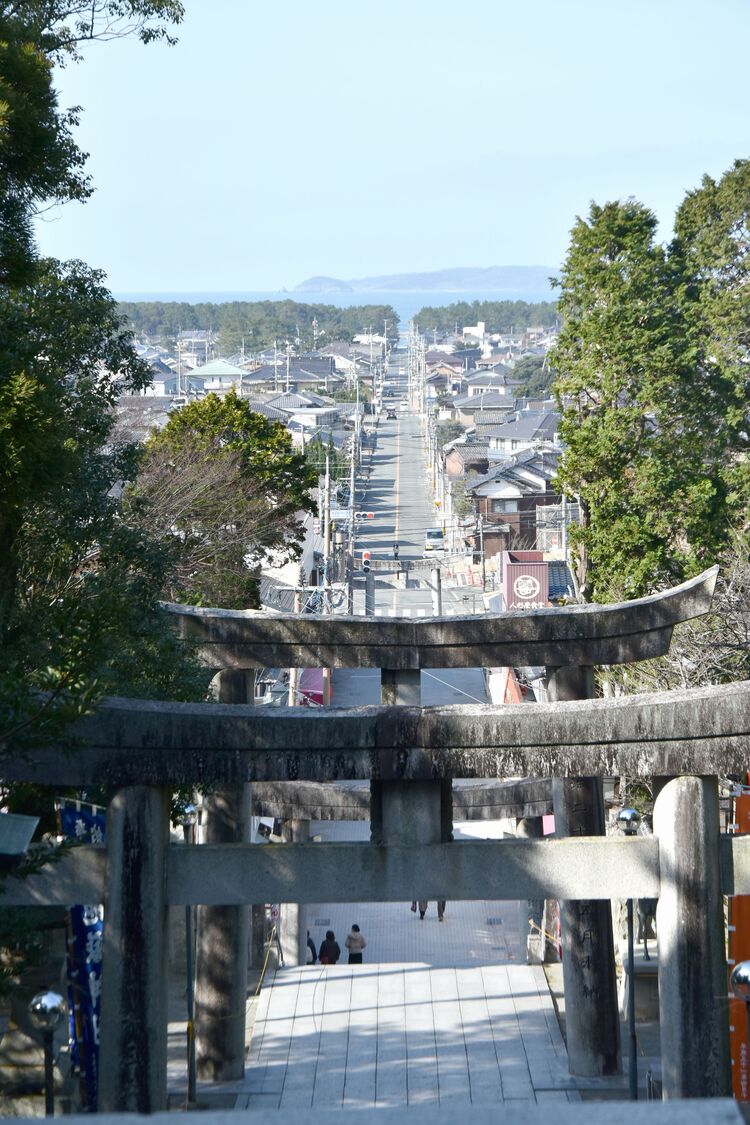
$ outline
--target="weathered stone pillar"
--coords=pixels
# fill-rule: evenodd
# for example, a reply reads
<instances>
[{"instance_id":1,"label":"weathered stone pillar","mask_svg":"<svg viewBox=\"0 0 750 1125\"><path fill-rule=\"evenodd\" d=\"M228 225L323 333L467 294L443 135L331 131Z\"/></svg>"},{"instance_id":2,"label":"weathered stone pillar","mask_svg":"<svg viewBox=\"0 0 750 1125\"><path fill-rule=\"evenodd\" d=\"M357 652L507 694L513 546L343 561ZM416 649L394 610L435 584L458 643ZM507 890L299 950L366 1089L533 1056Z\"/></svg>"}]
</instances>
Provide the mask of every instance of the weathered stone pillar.
<instances>
[{"instance_id":1,"label":"weathered stone pillar","mask_svg":"<svg viewBox=\"0 0 750 1125\"><path fill-rule=\"evenodd\" d=\"M402 670L396 671L384 669L381 672L381 704L386 705L419 706L421 701L421 674L419 670Z\"/></svg>"},{"instance_id":2,"label":"weathered stone pillar","mask_svg":"<svg viewBox=\"0 0 750 1125\"><path fill-rule=\"evenodd\" d=\"M568 900L560 903L567 1044L570 1073L582 1076L602 1076L621 1072L620 1033L616 985L614 943L610 904L604 900ZM556 836L593 836L606 834L602 779L590 777L553 778L552 788ZM548 694L551 701L591 698L594 694L593 669L586 667L548 668Z\"/></svg>"},{"instance_id":3,"label":"weathered stone pillar","mask_svg":"<svg viewBox=\"0 0 750 1125\"><path fill-rule=\"evenodd\" d=\"M371 572L365 573L365 616L374 616L375 610L375 575Z\"/></svg>"},{"instance_id":4,"label":"weathered stone pillar","mask_svg":"<svg viewBox=\"0 0 750 1125\"><path fill-rule=\"evenodd\" d=\"M294 903L281 903L280 907L279 938L285 966L304 965L307 959L307 906ZM282 839L284 843L304 843L310 840L310 820L284 820L282 830Z\"/></svg>"},{"instance_id":5,"label":"weathered stone pillar","mask_svg":"<svg viewBox=\"0 0 750 1125\"><path fill-rule=\"evenodd\" d=\"M249 930L249 906L199 906L197 914L196 1017L196 1052L198 1077L202 1080L222 1081L239 1079L243 1076L245 1063L245 1032ZM206 844L249 842L251 820L251 785L245 784L215 791L205 798L203 820L203 839ZM247 703L253 701L253 671L232 670L219 673L218 696L221 703Z\"/></svg>"},{"instance_id":6,"label":"weathered stone pillar","mask_svg":"<svg viewBox=\"0 0 750 1125\"><path fill-rule=\"evenodd\" d=\"M120 789L113 798L107 811L107 868L102 949L102 981L98 1113L155 1113L167 1109L167 995L168 967L166 883L166 853L169 837L169 789L140 786Z\"/></svg>"},{"instance_id":7,"label":"weathered stone pillar","mask_svg":"<svg viewBox=\"0 0 750 1125\"><path fill-rule=\"evenodd\" d=\"M432 584L431 590L432 594L432 606L433 614L437 616L442 615L442 595L441 570L438 566L431 570Z\"/></svg>"},{"instance_id":8,"label":"weathered stone pillar","mask_svg":"<svg viewBox=\"0 0 750 1125\"><path fill-rule=\"evenodd\" d=\"M251 945L250 962L253 967L262 967L265 956L265 937L266 909L265 904L254 904L251 908Z\"/></svg>"},{"instance_id":9,"label":"weathered stone pillar","mask_svg":"<svg viewBox=\"0 0 750 1125\"><path fill-rule=\"evenodd\" d=\"M716 777L683 776L668 782L657 799L654 811L654 833L658 837L661 887L656 912L659 956L659 998L664 1099L731 1096L728 1019L727 974L719 864L719 803Z\"/></svg>"},{"instance_id":10,"label":"weathered stone pillar","mask_svg":"<svg viewBox=\"0 0 750 1125\"><path fill-rule=\"evenodd\" d=\"M371 782L370 790L371 840L378 844L405 844L445 842L452 839L452 780L440 781L391 780ZM381 673L381 702L385 705L418 706L421 698L419 670L393 671L383 669ZM420 897L420 888L414 887L414 895Z\"/></svg>"},{"instance_id":11,"label":"weathered stone pillar","mask_svg":"<svg viewBox=\"0 0 750 1125\"><path fill-rule=\"evenodd\" d=\"M528 963L543 963L545 959L546 938L543 933L544 898L519 902L519 932L521 949L525 954ZM516 820L516 837L528 839L543 839L542 817L525 817Z\"/></svg>"}]
</instances>

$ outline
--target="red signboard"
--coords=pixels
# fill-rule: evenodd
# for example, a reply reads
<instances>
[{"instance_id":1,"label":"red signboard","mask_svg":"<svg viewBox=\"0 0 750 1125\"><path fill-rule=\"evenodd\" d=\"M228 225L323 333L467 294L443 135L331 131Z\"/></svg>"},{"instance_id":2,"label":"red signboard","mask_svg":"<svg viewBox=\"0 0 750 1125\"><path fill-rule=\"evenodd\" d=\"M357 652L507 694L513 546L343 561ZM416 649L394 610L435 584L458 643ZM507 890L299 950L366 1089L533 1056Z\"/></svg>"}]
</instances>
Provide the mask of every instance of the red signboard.
<instances>
[{"instance_id":1,"label":"red signboard","mask_svg":"<svg viewBox=\"0 0 750 1125\"><path fill-rule=\"evenodd\" d=\"M548 595L548 565L540 551L516 551L502 553L502 590L505 609L532 609L548 607L549 602Z\"/></svg>"},{"instance_id":2,"label":"red signboard","mask_svg":"<svg viewBox=\"0 0 750 1125\"><path fill-rule=\"evenodd\" d=\"M733 1092L735 1099L744 1102L750 1101L750 1060L748 1052L748 1016L745 1002L731 997L729 1001L730 1046ZM729 923L728 948L729 972L737 962L750 959L750 896L734 896L729 899ZM735 833L750 834L750 794L744 793L735 798Z\"/></svg>"}]
</instances>

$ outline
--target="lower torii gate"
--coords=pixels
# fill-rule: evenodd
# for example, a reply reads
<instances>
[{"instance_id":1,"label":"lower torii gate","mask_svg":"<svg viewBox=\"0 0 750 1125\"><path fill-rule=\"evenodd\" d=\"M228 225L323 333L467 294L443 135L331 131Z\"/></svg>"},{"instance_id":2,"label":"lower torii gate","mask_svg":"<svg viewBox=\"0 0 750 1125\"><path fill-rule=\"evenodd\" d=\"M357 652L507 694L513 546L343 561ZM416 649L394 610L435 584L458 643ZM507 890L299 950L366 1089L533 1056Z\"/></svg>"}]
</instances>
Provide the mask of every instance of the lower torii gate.
<instances>
[{"instance_id":1,"label":"lower torii gate","mask_svg":"<svg viewBox=\"0 0 750 1125\"><path fill-rule=\"evenodd\" d=\"M263 902L408 901L418 885L428 898L556 898L572 903L563 953L570 1067L584 1073L607 1073L619 1064L619 1030L614 1006L611 925L606 905L611 897L658 897L664 1097L722 1095L729 1092L728 1036L721 894L750 892L750 855L745 839L719 839L717 774L743 771L750 755L750 683L613 700L587 699L594 664L630 662L666 652L674 625L709 609L716 569L666 593L624 604L425 620L302 617L171 607L184 634L197 640L209 665L226 670L265 666L381 667L383 706L336 711L110 700L75 726L76 752L53 747L35 752L33 761L2 758L3 777L49 784L116 786L108 815L107 848L84 847L6 896L7 904L105 901L105 920L100 1069L102 1110L152 1112L166 1105L166 917L169 904L238 905ZM168 792L177 784L240 786L249 782L346 780L370 781L374 844L291 844L259 849L241 843L168 846ZM597 840L598 781L557 785L557 809L574 839L449 843L450 787L453 778L542 777L581 779L615 774L672 776L657 801L653 838ZM420 668L546 664L553 693L565 701L537 705L420 707L418 689ZM576 913L585 907L589 945L582 957Z\"/></svg>"}]
</instances>

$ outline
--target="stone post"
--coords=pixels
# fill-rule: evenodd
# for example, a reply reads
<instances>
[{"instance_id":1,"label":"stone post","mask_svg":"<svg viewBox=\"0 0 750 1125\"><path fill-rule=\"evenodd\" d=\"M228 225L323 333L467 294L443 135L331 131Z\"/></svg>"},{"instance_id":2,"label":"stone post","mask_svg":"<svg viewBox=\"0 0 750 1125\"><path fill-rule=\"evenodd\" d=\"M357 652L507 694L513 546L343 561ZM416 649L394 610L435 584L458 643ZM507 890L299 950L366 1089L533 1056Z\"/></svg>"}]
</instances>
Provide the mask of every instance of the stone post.
<instances>
[{"instance_id":1,"label":"stone post","mask_svg":"<svg viewBox=\"0 0 750 1125\"><path fill-rule=\"evenodd\" d=\"M716 777L685 776L672 779L660 792L654 808L654 834L658 837L661 887L656 913L659 957L659 998L664 1099L731 1096L727 973L719 859L719 803Z\"/></svg>"},{"instance_id":2,"label":"stone post","mask_svg":"<svg viewBox=\"0 0 750 1125\"><path fill-rule=\"evenodd\" d=\"M452 839L452 783L450 779L441 781L371 781L371 841L379 845L390 845L446 842ZM381 702L385 705L419 706L421 698L420 670L393 671L382 669L381 674ZM420 898L420 888L415 886L412 894Z\"/></svg>"},{"instance_id":3,"label":"stone post","mask_svg":"<svg viewBox=\"0 0 750 1125\"><path fill-rule=\"evenodd\" d=\"M420 706L421 698L421 674L419 670L403 670L396 671L384 669L381 672L381 704L389 706Z\"/></svg>"},{"instance_id":4,"label":"stone post","mask_svg":"<svg viewBox=\"0 0 750 1125\"><path fill-rule=\"evenodd\" d=\"M374 616L375 610L375 575L371 571L365 573L365 616Z\"/></svg>"},{"instance_id":5,"label":"stone post","mask_svg":"<svg viewBox=\"0 0 750 1125\"><path fill-rule=\"evenodd\" d=\"M542 931L544 915L544 899L520 901L519 932L521 949L525 952L527 963L541 963L545 961L546 938ZM543 838L542 817L526 817L517 819L516 828L516 836L520 838L538 840Z\"/></svg>"},{"instance_id":6,"label":"stone post","mask_svg":"<svg viewBox=\"0 0 750 1125\"><path fill-rule=\"evenodd\" d=\"M432 585L431 583L432 599L432 610L434 615L438 616L442 616L442 596L441 573L440 567L436 567L431 570Z\"/></svg>"},{"instance_id":7,"label":"stone post","mask_svg":"<svg viewBox=\"0 0 750 1125\"><path fill-rule=\"evenodd\" d=\"M280 905L279 938L285 966L305 965L307 958L307 906L294 903L284 903ZM284 843L302 844L310 840L310 820L284 820L282 830L282 839Z\"/></svg>"},{"instance_id":8,"label":"stone post","mask_svg":"<svg viewBox=\"0 0 750 1125\"><path fill-rule=\"evenodd\" d=\"M166 853L169 837L169 790L160 788L141 786L118 789L107 811L107 867L102 948L102 979L98 1113L156 1113L167 1109L167 988L168 976L166 880Z\"/></svg>"},{"instance_id":9,"label":"stone post","mask_svg":"<svg viewBox=\"0 0 750 1125\"><path fill-rule=\"evenodd\" d=\"M620 1031L616 984L614 942L610 903L605 900L568 900L560 903L567 1046L570 1073L582 1076L604 1076L621 1073ZM593 836L606 834L602 779L593 777L553 778L552 789L556 836ZM548 695L551 702L593 697L594 692L593 669L586 667L548 668Z\"/></svg>"},{"instance_id":10,"label":"stone post","mask_svg":"<svg viewBox=\"0 0 750 1125\"><path fill-rule=\"evenodd\" d=\"M245 1033L249 931L249 908L245 906L199 906L197 914L196 1019L196 1052L198 1077L202 1080L229 1081L243 1078L245 1063ZM205 797L203 817L204 843L209 844L248 842L250 833L251 815L251 786L246 784L217 790ZM218 696L221 703L247 703L253 701L253 670L232 670L219 673Z\"/></svg>"}]
</instances>

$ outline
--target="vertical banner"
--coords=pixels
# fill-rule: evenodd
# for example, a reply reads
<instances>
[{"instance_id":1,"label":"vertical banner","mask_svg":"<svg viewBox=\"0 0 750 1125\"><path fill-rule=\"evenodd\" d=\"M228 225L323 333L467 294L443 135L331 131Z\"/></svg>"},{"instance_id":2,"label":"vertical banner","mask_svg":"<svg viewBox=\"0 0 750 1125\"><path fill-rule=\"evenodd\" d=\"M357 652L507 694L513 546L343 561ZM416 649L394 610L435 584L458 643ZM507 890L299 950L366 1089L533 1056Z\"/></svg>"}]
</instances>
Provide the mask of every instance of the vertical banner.
<instances>
[{"instance_id":1,"label":"vertical banner","mask_svg":"<svg viewBox=\"0 0 750 1125\"><path fill-rule=\"evenodd\" d=\"M750 1071L748 1014L745 1002L729 996L730 1048L733 1094L737 1101L750 1102ZM750 895L729 897L728 934L728 950L729 972L739 962L750 959ZM735 798L734 818L734 833L739 834L750 834L750 793L742 793Z\"/></svg>"},{"instance_id":2,"label":"vertical banner","mask_svg":"<svg viewBox=\"0 0 750 1125\"><path fill-rule=\"evenodd\" d=\"M68 913L67 956L70 1054L72 1071L80 1077L83 1106L87 1112L95 1112L97 1103L103 912L102 904L89 904L72 907ZM104 844L106 809L76 800L63 799L58 802L61 834L83 843Z\"/></svg>"}]
</instances>

